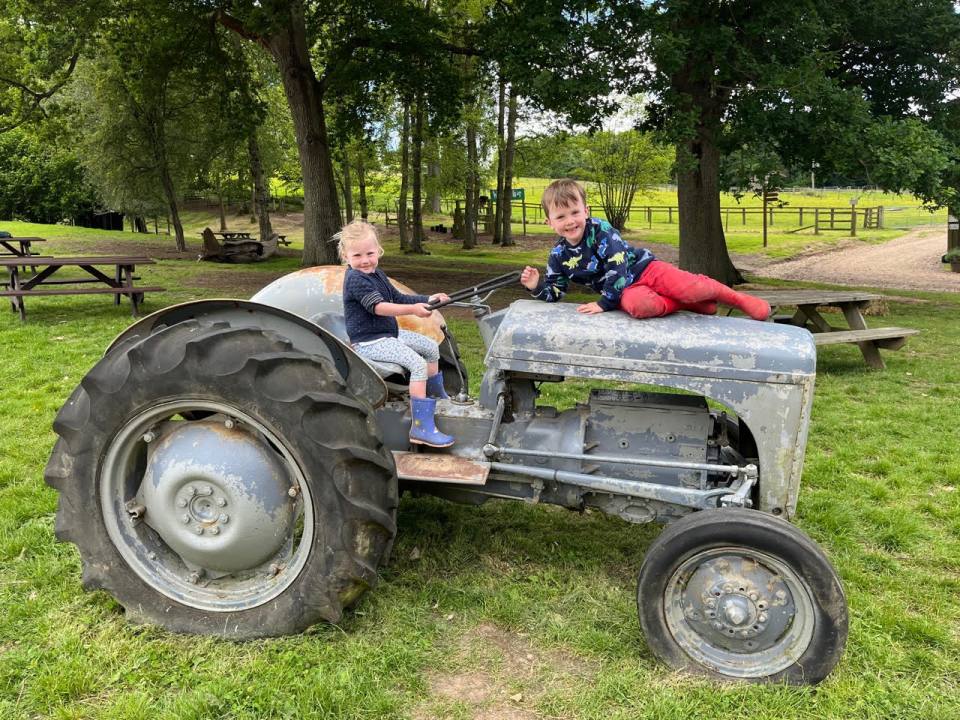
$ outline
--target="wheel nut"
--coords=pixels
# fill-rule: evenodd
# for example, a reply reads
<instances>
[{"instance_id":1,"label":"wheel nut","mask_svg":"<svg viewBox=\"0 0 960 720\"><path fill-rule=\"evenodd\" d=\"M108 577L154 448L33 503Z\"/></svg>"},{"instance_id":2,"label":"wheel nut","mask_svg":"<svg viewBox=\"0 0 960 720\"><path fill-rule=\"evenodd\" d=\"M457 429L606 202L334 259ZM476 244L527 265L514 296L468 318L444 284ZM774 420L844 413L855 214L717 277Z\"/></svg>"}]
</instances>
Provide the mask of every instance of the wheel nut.
<instances>
[{"instance_id":1,"label":"wheel nut","mask_svg":"<svg viewBox=\"0 0 960 720\"><path fill-rule=\"evenodd\" d=\"M749 594L749 598L753 601L757 601L759 596L756 592L750 592Z\"/></svg>"},{"instance_id":2,"label":"wheel nut","mask_svg":"<svg viewBox=\"0 0 960 720\"><path fill-rule=\"evenodd\" d=\"M185 499L181 498L177 500L177 506L183 508L187 506L187 502Z\"/></svg>"},{"instance_id":3,"label":"wheel nut","mask_svg":"<svg viewBox=\"0 0 960 720\"><path fill-rule=\"evenodd\" d=\"M227 524L229 521L229 516L226 514L220 514L218 518L218 521L223 524Z\"/></svg>"},{"instance_id":4,"label":"wheel nut","mask_svg":"<svg viewBox=\"0 0 960 720\"><path fill-rule=\"evenodd\" d=\"M225 498L219 497L216 500L216 502L217 506L222 507L226 506L227 502Z\"/></svg>"},{"instance_id":5,"label":"wheel nut","mask_svg":"<svg viewBox=\"0 0 960 720\"><path fill-rule=\"evenodd\" d=\"M190 521L190 516L187 514L185 514L181 516L181 522L187 525Z\"/></svg>"},{"instance_id":6,"label":"wheel nut","mask_svg":"<svg viewBox=\"0 0 960 720\"><path fill-rule=\"evenodd\" d=\"M201 535L205 532L203 527L199 525L195 527L195 532L197 535Z\"/></svg>"},{"instance_id":7,"label":"wheel nut","mask_svg":"<svg viewBox=\"0 0 960 720\"><path fill-rule=\"evenodd\" d=\"M295 486L293 486L289 488L287 493L289 497L294 498L299 494L299 488Z\"/></svg>"},{"instance_id":8,"label":"wheel nut","mask_svg":"<svg viewBox=\"0 0 960 720\"><path fill-rule=\"evenodd\" d=\"M142 436L142 440L146 443L152 442L157 437L153 431L148 431Z\"/></svg>"},{"instance_id":9,"label":"wheel nut","mask_svg":"<svg viewBox=\"0 0 960 720\"><path fill-rule=\"evenodd\" d=\"M212 535L218 535L220 531L218 527L214 526L209 529L209 533Z\"/></svg>"},{"instance_id":10,"label":"wheel nut","mask_svg":"<svg viewBox=\"0 0 960 720\"><path fill-rule=\"evenodd\" d=\"M213 491L212 487L209 485L206 485L202 486L199 492L203 495L211 495Z\"/></svg>"},{"instance_id":11,"label":"wheel nut","mask_svg":"<svg viewBox=\"0 0 960 720\"><path fill-rule=\"evenodd\" d=\"M768 617L769 616L765 613L760 613L758 619L761 623L763 623L767 621Z\"/></svg>"},{"instance_id":12,"label":"wheel nut","mask_svg":"<svg viewBox=\"0 0 960 720\"><path fill-rule=\"evenodd\" d=\"M187 577L188 581L192 584L197 584L201 578L201 574L198 572L193 572Z\"/></svg>"},{"instance_id":13,"label":"wheel nut","mask_svg":"<svg viewBox=\"0 0 960 720\"><path fill-rule=\"evenodd\" d=\"M185 491L186 492L188 496L192 496L196 494L196 489L193 485L190 485L186 486Z\"/></svg>"},{"instance_id":14,"label":"wheel nut","mask_svg":"<svg viewBox=\"0 0 960 720\"><path fill-rule=\"evenodd\" d=\"M235 425L235 421L231 418L227 418L224 423L225 427L228 429L233 429Z\"/></svg>"}]
</instances>

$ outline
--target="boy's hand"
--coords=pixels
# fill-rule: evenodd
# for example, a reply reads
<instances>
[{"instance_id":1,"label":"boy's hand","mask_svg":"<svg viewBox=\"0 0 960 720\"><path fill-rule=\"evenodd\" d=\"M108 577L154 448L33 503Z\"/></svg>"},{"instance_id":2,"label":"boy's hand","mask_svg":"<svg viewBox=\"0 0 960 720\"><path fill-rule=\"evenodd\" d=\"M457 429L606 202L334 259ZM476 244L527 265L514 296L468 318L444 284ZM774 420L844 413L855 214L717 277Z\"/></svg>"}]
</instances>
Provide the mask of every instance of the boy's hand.
<instances>
[{"instance_id":1,"label":"boy's hand","mask_svg":"<svg viewBox=\"0 0 960 720\"><path fill-rule=\"evenodd\" d=\"M444 293L438 293L430 296L428 299L428 304L437 304L437 303L449 301L449 296Z\"/></svg>"},{"instance_id":2,"label":"boy's hand","mask_svg":"<svg viewBox=\"0 0 960 720\"><path fill-rule=\"evenodd\" d=\"M596 302L590 302L592 303L583 304L577 307L577 312L584 314L594 314L603 313L604 309Z\"/></svg>"},{"instance_id":3,"label":"boy's hand","mask_svg":"<svg viewBox=\"0 0 960 720\"><path fill-rule=\"evenodd\" d=\"M531 291L535 291L539 285L540 277L539 270L530 266L526 266L521 274L520 281L524 287Z\"/></svg>"},{"instance_id":4,"label":"boy's hand","mask_svg":"<svg viewBox=\"0 0 960 720\"><path fill-rule=\"evenodd\" d=\"M426 303L417 303L410 305L413 314L419 317L423 318L427 318L431 316L433 311L430 309Z\"/></svg>"}]
</instances>

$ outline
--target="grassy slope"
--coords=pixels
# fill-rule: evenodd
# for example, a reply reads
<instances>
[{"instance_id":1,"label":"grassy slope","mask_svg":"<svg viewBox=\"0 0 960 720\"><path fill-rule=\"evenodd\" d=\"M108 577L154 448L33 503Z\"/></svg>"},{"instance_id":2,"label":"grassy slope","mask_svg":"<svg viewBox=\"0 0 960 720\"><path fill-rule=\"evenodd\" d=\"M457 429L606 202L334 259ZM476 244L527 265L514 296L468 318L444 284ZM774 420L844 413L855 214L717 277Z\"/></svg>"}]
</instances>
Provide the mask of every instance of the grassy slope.
<instances>
[{"instance_id":1,"label":"grassy slope","mask_svg":"<svg viewBox=\"0 0 960 720\"><path fill-rule=\"evenodd\" d=\"M653 660L639 633L634 599L636 571L657 528L526 504L492 503L478 509L407 497L401 506L398 543L382 584L336 627L318 626L300 637L236 644L129 626L109 595L82 592L75 548L53 542L56 494L42 483L42 470L54 438L49 425L56 411L129 317L99 296L34 301L26 325L9 312L0 322L6 382L0 400L0 718L445 717L685 718L742 714L756 718L958 718L960 623L960 466L956 453L956 388L960 382L960 340L955 329L960 297L905 292L881 322L922 329L901 352L885 353L889 367L883 372L868 371L852 346L821 348L812 427L797 522L825 548L843 578L850 604L851 632L847 653L835 673L819 689L721 686L674 675ZM209 273L275 273L294 268L295 260L283 258L252 269L167 260L144 270L145 282L159 281L172 291L148 300L148 307L209 294L200 284ZM74 251L99 231L15 226L13 231L57 238L56 255ZM450 321L476 378L483 353L472 322ZM566 406L585 393L584 386L550 386L545 402ZM442 253L422 260L445 272L451 256Z\"/></svg>"}]
</instances>

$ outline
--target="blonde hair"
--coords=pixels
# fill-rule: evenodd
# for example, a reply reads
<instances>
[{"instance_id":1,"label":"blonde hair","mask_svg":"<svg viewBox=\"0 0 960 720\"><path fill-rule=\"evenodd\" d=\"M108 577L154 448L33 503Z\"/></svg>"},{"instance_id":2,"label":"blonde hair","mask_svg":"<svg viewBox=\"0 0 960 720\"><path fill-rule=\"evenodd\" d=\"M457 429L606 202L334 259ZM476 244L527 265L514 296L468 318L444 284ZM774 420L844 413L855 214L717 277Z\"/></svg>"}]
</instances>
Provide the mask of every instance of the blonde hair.
<instances>
[{"instance_id":1,"label":"blonde hair","mask_svg":"<svg viewBox=\"0 0 960 720\"><path fill-rule=\"evenodd\" d=\"M346 255L352 245L361 240L372 238L377 244L380 256L384 255L384 249L380 243L378 231L374 225L362 220L354 220L347 224L337 233L333 236L333 240L337 242L338 248L338 253L341 260L346 260Z\"/></svg>"},{"instance_id":2,"label":"blonde hair","mask_svg":"<svg viewBox=\"0 0 960 720\"><path fill-rule=\"evenodd\" d=\"M571 178L552 181L545 189L542 196L541 204L547 217L550 217L550 207L566 207L574 204L580 199L586 207L586 193L582 186Z\"/></svg>"}]
</instances>

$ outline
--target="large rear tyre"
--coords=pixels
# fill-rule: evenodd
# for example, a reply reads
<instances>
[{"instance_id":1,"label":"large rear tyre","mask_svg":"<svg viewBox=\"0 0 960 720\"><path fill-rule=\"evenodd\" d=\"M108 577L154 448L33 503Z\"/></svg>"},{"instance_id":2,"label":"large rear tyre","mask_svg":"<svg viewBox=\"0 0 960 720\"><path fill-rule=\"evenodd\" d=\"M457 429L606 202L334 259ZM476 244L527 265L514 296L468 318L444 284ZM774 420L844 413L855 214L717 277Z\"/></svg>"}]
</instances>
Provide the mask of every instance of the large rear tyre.
<instances>
[{"instance_id":1,"label":"large rear tyre","mask_svg":"<svg viewBox=\"0 0 960 720\"><path fill-rule=\"evenodd\" d=\"M382 444L371 406L353 395L327 360L293 350L291 343L274 332L192 320L129 339L108 353L87 375L58 414L54 427L59 437L45 471L45 480L60 492L56 523L57 538L77 544L83 561L83 587L105 589L123 605L132 621L155 623L173 631L217 635L236 639L296 633L321 620L333 622L377 579L377 566L387 553L396 531L397 482L392 457Z\"/></svg>"},{"instance_id":2,"label":"large rear tyre","mask_svg":"<svg viewBox=\"0 0 960 720\"><path fill-rule=\"evenodd\" d=\"M652 544L640 570L638 588L639 617L650 648L657 657L674 668L724 679L813 685L825 678L839 661L845 645L848 629L846 600L838 576L819 547L799 529L778 518L755 510L719 509L692 513L670 524Z\"/></svg>"}]
</instances>

